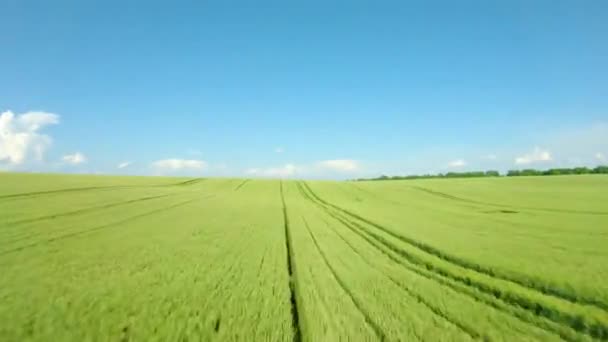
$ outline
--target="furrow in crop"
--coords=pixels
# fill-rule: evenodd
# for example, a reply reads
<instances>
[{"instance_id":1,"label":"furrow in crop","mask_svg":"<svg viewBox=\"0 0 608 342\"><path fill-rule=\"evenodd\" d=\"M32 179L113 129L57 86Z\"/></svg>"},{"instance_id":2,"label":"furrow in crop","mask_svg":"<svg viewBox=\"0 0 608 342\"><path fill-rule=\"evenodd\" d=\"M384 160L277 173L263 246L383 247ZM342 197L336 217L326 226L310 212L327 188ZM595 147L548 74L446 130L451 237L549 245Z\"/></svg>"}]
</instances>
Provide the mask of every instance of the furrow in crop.
<instances>
[{"instance_id":1,"label":"furrow in crop","mask_svg":"<svg viewBox=\"0 0 608 342\"><path fill-rule=\"evenodd\" d=\"M483 294L467 286L461 285L441 275L411 264L395 255L384 246L353 227L349 223L338 216L329 215L331 216L360 237L392 261L397 264L412 272L469 297L476 301L487 305L517 318L523 322L556 334L568 341L576 341L580 340L576 333L568 328L564 328L552 322L545 320L537 321L530 312L517 308L508 305L496 300L492 296Z\"/></svg>"},{"instance_id":2,"label":"furrow in crop","mask_svg":"<svg viewBox=\"0 0 608 342\"><path fill-rule=\"evenodd\" d=\"M183 182L179 182L174 184L169 184L169 186L173 186L174 185L179 186L183 186L192 185L200 182L205 180L205 178L196 178L194 179L188 180Z\"/></svg>"},{"instance_id":3,"label":"furrow in crop","mask_svg":"<svg viewBox=\"0 0 608 342\"><path fill-rule=\"evenodd\" d=\"M69 216L72 216L96 211L130 204L160 198L171 196L172 195L166 194L165 195L161 195L144 197L130 200L111 203L77 210L53 214L32 218L13 221L6 224L8 226L41 221Z\"/></svg>"},{"instance_id":4,"label":"furrow in crop","mask_svg":"<svg viewBox=\"0 0 608 342\"><path fill-rule=\"evenodd\" d=\"M333 311L336 305L331 299L329 300L327 299L325 294L317 290L318 291L312 291L312 294L310 298L313 303L320 303L323 313L325 317L320 318L329 325L329 330L335 332L339 334L343 332L342 326L339 326L340 323L336 321ZM314 288L318 289L322 289L325 284L320 281L318 273L313 269L309 268L308 273L311 279ZM317 317L318 320L320 317Z\"/></svg>"},{"instance_id":5,"label":"furrow in crop","mask_svg":"<svg viewBox=\"0 0 608 342\"><path fill-rule=\"evenodd\" d=\"M238 185L234 190L235 191L237 191L243 187L246 183L250 181L250 179L247 179L245 180Z\"/></svg>"},{"instance_id":6,"label":"furrow in crop","mask_svg":"<svg viewBox=\"0 0 608 342\"><path fill-rule=\"evenodd\" d=\"M349 228L372 244L379 248L386 248L403 258L407 262L415 266L422 267L436 275L448 278L453 281L461 283L468 287L473 288L475 292L481 292L497 299L514 308L526 310L537 316L545 318L563 326L596 338L603 338L606 333L606 327L603 323L595 321L591 322L585 321L584 317L572 315L566 312L562 312L554 308L534 301L526 297L519 296L508 292L504 292L502 289L476 281L465 276L461 276L420 258L405 251L384 238L374 233L367 230L362 226L357 223L350 220L346 217L328 211L328 214L341 222Z\"/></svg>"},{"instance_id":7,"label":"furrow in crop","mask_svg":"<svg viewBox=\"0 0 608 342\"><path fill-rule=\"evenodd\" d=\"M41 191L35 192L21 193L5 195L0 195L0 199L26 198L39 196L44 195L59 194L69 192L74 192L96 190L106 190L120 188L125 188L129 186L97 186L95 187L69 188L64 189Z\"/></svg>"},{"instance_id":8,"label":"furrow in crop","mask_svg":"<svg viewBox=\"0 0 608 342\"><path fill-rule=\"evenodd\" d=\"M302 217L304 223L313 242L327 267L336 281L342 289L349 297L355 306L362 315L369 326L374 332L377 337L382 341L386 341L386 336L378 324L374 322L369 313L365 311L361 303L357 300L352 291L348 288L346 284L338 275L336 271L330 263L324 251L322 250L304 217Z\"/></svg>"},{"instance_id":9,"label":"furrow in crop","mask_svg":"<svg viewBox=\"0 0 608 342\"><path fill-rule=\"evenodd\" d=\"M353 188L369 197L373 197L382 201L396 205L400 205L399 206L403 205L403 203L383 197L376 193L372 191L363 188L357 184L352 182L350 183L345 183L351 186Z\"/></svg>"},{"instance_id":10,"label":"furrow in crop","mask_svg":"<svg viewBox=\"0 0 608 342\"><path fill-rule=\"evenodd\" d=\"M509 312L520 310L524 310L533 315L547 319L558 325L589 335L595 338L606 339L608 329L602 322L587 322L584 317L572 315L523 297L506 292L500 289L451 272L405 251L377 234L369 231L359 224L350 220L344 215L334 211L318 202L315 202L318 206L326 211L329 215L343 224L352 231L361 237L391 259L418 273L418 267L425 271L430 273L435 280L439 277L447 278L451 281L462 284L474 291L468 292L474 296L480 292L493 298L494 301L500 301L510 308ZM554 325L545 325L540 328L550 327L552 331L559 333L564 338L573 334L568 330L556 329ZM389 253L384 249L387 249L402 258L408 264L404 263Z\"/></svg>"},{"instance_id":11,"label":"furrow in crop","mask_svg":"<svg viewBox=\"0 0 608 342\"><path fill-rule=\"evenodd\" d=\"M166 211L191 203L199 199L193 199L185 201L176 204L129 217L121 220L80 231L65 234L44 240L0 252L0 256L20 251L41 245L86 234L101 230L118 226L124 223L129 222L144 217L149 216Z\"/></svg>"},{"instance_id":12,"label":"furrow in crop","mask_svg":"<svg viewBox=\"0 0 608 342\"><path fill-rule=\"evenodd\" d=\"M264 264L265 258L266 251L265 253L262 257L259 264L258 269L258 275L261 275L261 272Z\"/></svg>"},{"instance_id":13,"label":"furrow in crop","mask_svg":"<svg viewBox=\"0 0 608 342\"><path fill-rule=\"evenodd\" d=\"M293 339L296 342L302 341L302 333L299 318L299 314L297 296L297 280L295 272L295 260L293 256L293 241L292 243L286 204L283 189L283 183L281 180L280 185L280 190L284 223L285 239L287 259L287 266L289 278L290 299L291 303L292 325L294 334Z\"/></svg>"},{"instance_id":14,"label":"furrow in crop","mask_svg":"<svg viewBox=\"0 0 608 342\"><path fill-rule=\"evenodd\" d=\"M406 287L389 274L382 272L383 275L409 295L425 306L432 312L443 319L450 324L454 325L464 333L470 336L471 338L476 339L480 338L481 336L475 329L459 322L454 318L443 312L418 294ZM373 269L378 268L374 265L372 265L368 258L364 257L345 237L334 228L330 224L326 223L329 228L364 262Z\"/></svg>"},{"instance_id":15,"label":"furrow in crop","mask_svg":"<svg viewBox=\"0 0 608 342\"><path fill-rule=\"evenodd\" d=\"M546 295L556 297L575 304L580 304L594 306L605 311L608 311L608 304L598 299L581 296L566 289L561 288L524 275L516 274L511 274L480 265L464 259L446 253L434 247L397 233L392 230L361 216L322 199L312 191L312 190L304 181L302 184L304 189L309 192L311 198L322 204L335 210L352 219L356 219L424 252L461 267L499 279L504 280Z\"/></svg>"},{"instance_id":16,"label":"furrow in crop","mask_svg":"<svg viewBox=\"0 0 608 342\"><path fill-rule=\"evenodd\" d=\"M57 217L71 216L110 208L154 199L177 196L179 194L168 194L166 195L154 196L121 202L108 204L96 207L82 209L71 212L56 214L38 218L32 219L32 223L37 221L47 219L53 219ZM9 236L7 237L13 239L0 245L2 247L21 241L33 238L41 235L45 233L59 233L69 231L70 227L67 228L63 227L54 230L40 231L29 233L27 231ZM215 195L208 195L202 198L207 198L217 196ZM18 222L21 223L26 223L25 221L29 222L29 220L22 220L25 222Z\"/></svg>"},{"instance_id":17,"label":"furrow in crop","mask_svg":"<svg viewBox=\"0 0 608 342\"><path fill-rule=\"evenodd\" d=\"M130 185L97 186L87 187L78 187L61 189L40 191L32 192L11 194L5 195L0 195L0 199L11 199L28 198L46 195L60 194L64 193L75 192L83 192L95 190L108 190L126 188L145 188L164 187L180 185L191 185L205 180L205 178L196 178L188 181L170 184Z\"/></svg>"},{"instance_id":18,"label":"furrow in crop","mask_svg":"<svg viewBox=\"0 0 608 342\"><path fill-rule=\"evenodd\" d=\"M257 273L258 274L258 278L263 278L262 270L263 270L265 262L266 262L266 256L270 254L270 247L266 247L265 246L264 251L260 260Z\"/></svg>"},{"instance_id":19,"label":"furrow in crop","mask_svg":"<svg viewBox=\"0 0 608 342\"><path fill-rule=\"evenodd\" d=\"M579 214L602 215L608 215L608 212L596 211L575 210L567 209L547 208L539 207L517 206L502 204L488 202L478 201L470 199L460 197L430 189L418 186L411 186L411 188L436 196L452 200L474 204L478 204L482 205L504 207L518 209L526 209L540 211L563 213Z\"/></svg>"}]
</instances>

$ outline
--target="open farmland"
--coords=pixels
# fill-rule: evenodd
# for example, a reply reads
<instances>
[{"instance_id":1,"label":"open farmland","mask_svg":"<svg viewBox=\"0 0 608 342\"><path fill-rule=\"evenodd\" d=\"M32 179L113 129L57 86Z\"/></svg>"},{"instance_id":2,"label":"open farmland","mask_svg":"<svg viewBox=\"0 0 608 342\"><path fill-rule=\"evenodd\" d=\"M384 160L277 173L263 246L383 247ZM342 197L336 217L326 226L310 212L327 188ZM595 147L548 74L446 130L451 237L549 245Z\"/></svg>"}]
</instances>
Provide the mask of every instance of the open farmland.
<instances>
[{"instance_id":1,"label":"open farmland","mask_svg":"<svg viewBox=\"0 0 608 342\"><path fill-rule=\"evenodd\" d=\"M212 340L285 341L543 340L591 341L608 339L608 178L604 175L365 182L326 182L316 181L31 175L0 173L0 341L208 341Z\"/></svg>"}]
</instances>

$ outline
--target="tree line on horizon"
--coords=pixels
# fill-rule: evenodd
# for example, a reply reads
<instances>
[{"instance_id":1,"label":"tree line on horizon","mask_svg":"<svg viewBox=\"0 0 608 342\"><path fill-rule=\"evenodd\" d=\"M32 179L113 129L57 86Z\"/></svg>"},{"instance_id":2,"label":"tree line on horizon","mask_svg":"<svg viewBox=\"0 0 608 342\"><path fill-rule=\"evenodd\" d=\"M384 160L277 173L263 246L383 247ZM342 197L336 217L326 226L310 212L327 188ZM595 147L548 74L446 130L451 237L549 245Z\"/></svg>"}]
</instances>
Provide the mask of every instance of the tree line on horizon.
<instances>
[{"instance_id":1,"label":"tree line on horizon","mask_svg":"<svg viewBox=\"0 0 608 342\"><path fill-rule=\"evenodd\" d=\"M491 177L506 177L529 176L542 176L565 175L599 174L608 174L608 165L602 165L594 168L583 167L565 168L555 168L544 170L531 169L513 170L509 170L506 174L502 174L498 171L494 170L482 171L458 172L451 172L435 174L412 175L402 176L390 176L384 175L374 178L363 178L355 179L355 181L390 180L426 179L437 178L468 178Z\"/></svg>"}]
</instances>

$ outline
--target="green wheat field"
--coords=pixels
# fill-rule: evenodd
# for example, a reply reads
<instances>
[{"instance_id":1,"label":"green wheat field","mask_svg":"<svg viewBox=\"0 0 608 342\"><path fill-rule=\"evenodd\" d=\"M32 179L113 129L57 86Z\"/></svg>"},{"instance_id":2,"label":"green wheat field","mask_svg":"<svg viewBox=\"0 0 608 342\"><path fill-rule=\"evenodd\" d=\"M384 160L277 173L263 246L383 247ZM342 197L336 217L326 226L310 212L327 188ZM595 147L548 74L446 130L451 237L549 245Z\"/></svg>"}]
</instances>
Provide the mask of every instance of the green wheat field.
<instances>
[{"instance_id":1,"label":"green wheat field","mask_svg":"<svg viewBox=\"0 0 608 342\"><path fill-rule=\"evenodd\" d=\"M608 340L608 176L599 175L352 182L56 175L1 173L0 178L0 341L15 341L463 341L474 340L497 341L579 341Z\"/></svg>"}]
</instances>

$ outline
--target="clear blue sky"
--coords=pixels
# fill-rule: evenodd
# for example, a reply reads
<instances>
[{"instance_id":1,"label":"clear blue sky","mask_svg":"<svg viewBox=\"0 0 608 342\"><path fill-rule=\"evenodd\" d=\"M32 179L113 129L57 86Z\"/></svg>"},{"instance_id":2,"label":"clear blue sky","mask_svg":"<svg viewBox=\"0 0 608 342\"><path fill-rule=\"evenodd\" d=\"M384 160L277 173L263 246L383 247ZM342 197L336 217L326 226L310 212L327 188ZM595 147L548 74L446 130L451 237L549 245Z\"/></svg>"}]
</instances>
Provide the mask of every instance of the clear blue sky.
<instances>
[{"instance_id":1,"label":"clear blue sky","mask_svg":"<svg viewBox=\"0 0 608 342\"><path fill-rule=\"evenodd\" d=\"M245 175L338 178L369 175L517 167L545 167L575 164L600 164L608 155L608 1L505 1L85 1L50 1L4 0L0 4L0 112L12 112L12 120L4 119L12 133L0 139L0 168L12 170L144 174L191 174L241 176ZM18 117L32 111L57 114L57 122L36 126L19 125ZM21 129L32 136L30 147L20 147L15 142ZM131 162L125 168L116 168L121 162ZM84 158L74 158L78 151Z\"/></svg>"}]
</instances>

